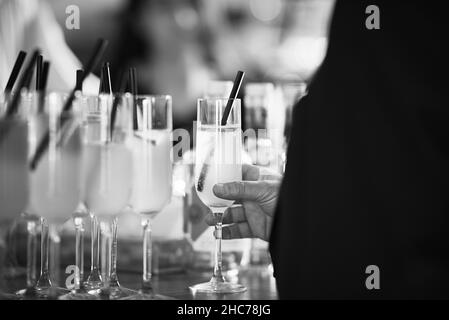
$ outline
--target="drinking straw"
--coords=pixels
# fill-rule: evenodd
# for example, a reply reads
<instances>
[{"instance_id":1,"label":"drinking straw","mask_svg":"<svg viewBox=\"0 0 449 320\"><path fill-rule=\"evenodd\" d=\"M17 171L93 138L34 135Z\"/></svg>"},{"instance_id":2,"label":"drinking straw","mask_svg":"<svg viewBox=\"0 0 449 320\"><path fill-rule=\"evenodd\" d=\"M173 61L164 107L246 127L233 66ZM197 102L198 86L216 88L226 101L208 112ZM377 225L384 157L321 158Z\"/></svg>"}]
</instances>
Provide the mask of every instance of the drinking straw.
<instances>
[{"instance_id":1,"label":"drinking straw","mask_svg":"<svg viewBox=\"0 0 449 320\"><path fill-rule=\"evenodd\" d=\"M18 76L21 69L26 56L27 55L25 51L20 51L17 57L11 73L4 91L7 96L11 93Z\"/></svg>"},{"instance_id":2,"label":"drinking straw","mask_svg":"<svg viewBox=\"0 0 449 320\"><path fill-rule=\"evenodd\" d=\"M109 62L105 62L102 68L104 80L103 85L103 92L111 94L114 92L112 92L111 79L110 66Z\"/></svg>"},{"instance_id":3,"label":"drinking straw","mask_svg":"<svg viewBox=\"0 0 449 320\"><path fill-rule=\"evenodd\" d=\"M105 93L104 92L104 72L103 68L101 68L100 73L100 78L99 91L98 89L99 94Z\"/></svg>"},{"instance_id":4,"label":"drinking straw","mask_svg":"<svg viewBox=\"0 0 449 320\"><path fill-rule=\"evenodd\" d=\"M116 115L118 106L121 100L121 95L125 92L127 83L127 79L126 74L125 72L122 72L120 77L119 88L118 93L114 100L111 111L110 133L110 135L111 141L113 136L115 125Z\"/></svg>"},{"instance_id":5,"label":"drinking straw","mask_svg":"<svg viewBox=\"0 0 449 320\"><path fill-rule=\"evenodd\" d=\"M104 53L108 43L105 39L99 39L94 49L93 53L88 62L80 79L81 84L98 64L102 57ZM31 159L30 166L31 170L34 170L36 168L39 161L42 156L47 149L50 141L50 134L48 130L47 131L39 143L34 154ZM63 113L71 110L73 102L75 98L76 88L74 88L69 95L63 108L62 111ZM59 117L59 127L62 127L67 119L66 117Z\"/></svg>"},{"instance_id":6,"label":"drinking straw","mask_svg":"<svg viewBox=\"0 0 449 320\"><path fill-rule=\"evenodd\" d=\"M32 57L28 63L17 85L17 90L10 100L12 101L8 104L6 112L5 117L10 117L14 115L17 111L19 105L21 94L21 90L26 87L27 82L29 82L31 78L35 64L40 52L37 48L33 53Z\"/></svg>"},{"instance_id":7,"label":"drinking straw","mask_svg":"<svg viewBox=\"0 0 449 320\"><path fill-rule=\"evenodd\" d=\"M31 59L26 67L24 72L21 77L17 86L18 90L12 97L10 102L6 105L6 109L4 117L6 119L11 118L17 111L20 100L21 94L21 90L24 86L26 79L33 73L34 65L39 54L37 49L33 54ZM6 92L8 97L11 92L10 90L14 85L17 75L20 70L23 60L19 65L16 61L12 74L8 83ZM1 144L11 128L11 125L6 125L1 128L0 133L0 144ZM19 53L18 60L22 60L24 57L24 55ZM15 66L20 65L19 68ZM14 77L13 81L10 79Z\"/></svg>"},{"instance_id":8,"label":"drinking straw","mask_svg":"<svg viewBox=\"0 0 449 320\"><path fill-rule=\"evenodd\" d=\"M83 71L82 69L78 69L76 72L76 80L75 91L82 91L82 81Z\"/></svg>"},{"instance_id":9,"label":"drinking straw","mask_svg":"<svg viewBox=\"0 0 449 320\"><path fill-rule=\"evenodd\" d=\"M48 61L44 61L43 64L41 77L39 91L45 91L47 87L48 78L49 72L50 62Z\"/></svg>"},{"instance_id":10,"label":"drinking straw","mask_svg":"<svg viewBox=\"0 0 449 320\"><path fill-rule=\"evenodd\" d=\"M39 87L37 89L39 93L38 111L39 113L43 112L44 108L44 102L46 93L48 78L50 63L49 61L44 61L46 62L43 62L42 72L39 83Z\"/></svg>"},{"instance_id":11,"label":"drinking straw","mask_svg":"<svg viewBox=\"0 0 449 320\"><path fill-rule=\"evenodd\" d=\"M229 97L222 117L221 124L222 126L226 125L230 112L234 102L237 97L240 88L242 83L243 79L245 73L242 71L238 71L235 78L231 92Z\"/></svg>"},{"instance_id":12,"label":"drinking straw","mask_svg":"<svg viewBox=\"0 0 449 320\"><path fill-rule=\"evenodd\" d=\"M237 96L243 80L244 75L244 71L238 71L235 78L232 89L225 108L221 121L221 125L224 126L226 125L232 107L235 100ZM197 191L203 191L205 179L208 171L208 164L209 160L212 156L214 148L212 148L209 152L202 166L198 180L197 185Z\"/></svg>"},{"instance_id":13,"label":"drinking straw","mask_svg":"<svg viewBox=\"0 0 449 320\"><path fill-rule=\"evenodd\" d=\"M36 68L36 91L40 91L41 87L41 83L43 64L43 56L41 55L39 55L37 59Z\"/></svg>"},{"instance_id":14,"label":"drinking straw","mask_svg":"<svg viewBox=\"0 0 449 320\"><path fill-rule=\"evenodd\" d=\"M137 93L138 95L137 88L137 81L136 68L130 68L129 71L129 83L131 88L131 92L134 98L133 111L133 130L137 130L138 128L137 108Z\"/></svg>"}]
</instances>

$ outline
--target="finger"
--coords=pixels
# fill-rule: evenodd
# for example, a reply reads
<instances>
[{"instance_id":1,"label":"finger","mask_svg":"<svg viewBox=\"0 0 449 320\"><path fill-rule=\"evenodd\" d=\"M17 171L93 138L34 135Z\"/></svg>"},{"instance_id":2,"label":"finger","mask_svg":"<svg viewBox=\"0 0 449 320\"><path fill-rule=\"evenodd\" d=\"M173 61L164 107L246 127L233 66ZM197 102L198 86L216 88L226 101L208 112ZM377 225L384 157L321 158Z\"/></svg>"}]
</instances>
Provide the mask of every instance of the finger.
<instances>
[{"instance_id":1,"label":"finger","mask_svg":"<svg viewBox=\"0 0 449 320\"><path fill-rule=\"evenodd\" d=\"M259 167L252 165L247 164L243 164L242 167L242 174L243 180L250 181L255 181L259 180L260 175L260 171Z\"/></svg>"},{"instance_id":2,"label":"finger","mask_svg":"<svg viewBox=\"0 0 449 320\"><path fill-rule=\"evenodd\" d=\"M261 189L257 182L249 181L237 181L239 182L234 182L219 184L214 185L213 190L214 194L218 197L225 199L232 200L258 200L260 193Z\"/></svg>"},{"instance_id":3,"label":"finger","mask_svg":"<svg viewBox=\"0 0 449 320\"><path fill-rule=\"evenodd\" d=\"M225 239L234 239L247 238L251 238L252 236L251 230L248 223L246 222L241 222L243 223L238 223L222 227L222 238Z\"/></svg>"}]
</instances>

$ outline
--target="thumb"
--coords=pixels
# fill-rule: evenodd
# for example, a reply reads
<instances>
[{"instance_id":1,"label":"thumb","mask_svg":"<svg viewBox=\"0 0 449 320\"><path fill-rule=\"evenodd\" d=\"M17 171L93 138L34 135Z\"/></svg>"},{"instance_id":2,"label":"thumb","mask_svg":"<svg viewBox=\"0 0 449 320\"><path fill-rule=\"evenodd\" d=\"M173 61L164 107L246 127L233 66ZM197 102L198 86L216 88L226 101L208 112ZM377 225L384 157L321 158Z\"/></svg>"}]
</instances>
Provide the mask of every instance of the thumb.
<instances>
[{"instance_id":1,"label":"thumb","mask_svg":"<svg viewBox=\"0 0 449 320\"><path fill-rule=\"evenodd\" d=\"M221 183L214 185L213 190L214 194L218 197L225 199L232 200L257 200L260 196L260 188L257 187L257 182L247 181L240 181L236 182L225 183L221 184Z\"/></svg>"}]
</instances>

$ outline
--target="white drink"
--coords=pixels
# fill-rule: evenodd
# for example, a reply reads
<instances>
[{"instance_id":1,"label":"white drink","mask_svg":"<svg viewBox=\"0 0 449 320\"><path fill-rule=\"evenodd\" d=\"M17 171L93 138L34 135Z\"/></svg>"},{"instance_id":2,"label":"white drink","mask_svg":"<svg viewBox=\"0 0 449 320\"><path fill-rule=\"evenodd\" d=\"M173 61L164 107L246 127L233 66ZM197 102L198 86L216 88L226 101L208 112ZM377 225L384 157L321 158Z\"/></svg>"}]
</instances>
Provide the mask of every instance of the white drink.
<instances>
[{"instance_id":1,"label":"white drink","mask_svg":"<svg viewBox=\"0 0 449 320\"><path fill-rule=\"evenodd\" d=\"M83 149L80 128L77 127L72 130L66 128L60 131L65 135L61 139L57 138L51 138L48 150L44 154L35 168L31 173L31 187L30 208L35 213L45 218L50 224L62 224L70 218L72 213L76 210L79 204L81 193L81 166ZM44 117L37 116L31 123L31 127L32 133L30 143L35 144L39 142L47 127ZM56 134L52 131L51 135Z\"/></svg>"},{"instance_id":2,"label":"white drink","mask_svg":"<svg viewBox=\"0 0 449 320\"><path fill-rule=\"evenodd\" d=\"M130 143L133 155L133 189L130 204L136 212L146 214L154 214L160 211L170 200L172 192L172 168L170 154L171 150L170 145L170 132L167 130L149 130L145 132L135 132L133 137L130 139Z\"/></svg>"},{"instance_id":3,"label":"white drink","mask_svg":"<svg viewBox=\"0 0 449 320\"><path fill-rule=\"evenodd\" d=\"M197 131L195 174L195 186L199 197L204 204L210 207L218 207L220 208L232 206L233 201L219 198L214 195L213 190L213 186L218 183L224 183L238 181L242 181L241 154L241 130L239 126L235 125L231 125L218 127L216 126L202 125Z\"/></svg>"},{"instance_id":4,"label":"white drink","mask_svg":"<svg viewBox=\"0 0 449 320\"><path fill-rule=\"evenodd\" d=\"M29 186L29 179L27 163L28 151L28 129L27 125L24 121L8 120L0 120L0 131L8 127L7 135L0 141L0 222L14 219L24 210L28 202Z\"/></svg>"},{"instance_id":5,"label":"white drink","mask_svg":"<svg viewBox=\"0 0 449 320\"><path fill-rule=\"evenodd\" d=\"M87 143L85 149L85 154L83 162L83 198L86 205L93 213L99 217L112 216L119 214L127 205L131 194L132 162L132 156L130 151L124 144L108 143Z\"/></svg>"}]
</instances>

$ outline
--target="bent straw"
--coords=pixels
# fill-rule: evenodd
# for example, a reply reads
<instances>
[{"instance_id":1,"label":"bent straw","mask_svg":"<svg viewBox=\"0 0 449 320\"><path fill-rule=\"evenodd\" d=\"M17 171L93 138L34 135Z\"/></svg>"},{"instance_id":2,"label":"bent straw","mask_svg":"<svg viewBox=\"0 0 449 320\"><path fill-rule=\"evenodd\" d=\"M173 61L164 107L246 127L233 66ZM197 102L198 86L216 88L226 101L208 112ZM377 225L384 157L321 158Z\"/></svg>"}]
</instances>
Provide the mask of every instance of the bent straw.
<instances>
[{"instance_id":1,"label":"bent straw","mask_svg":"<svg viewBox=\"0 0 449 320\"><path fill-rule=\"evenodd\" d=\"M235 100L237 96L243 80L244 75L244 71L238 71L234 81L233 86L224 111L221 121L221 126L226 126L227 122L231 109ZM197 190L201 192L204 188L204 184L205 180L208 170L208 163L213 154L214 150L213 147L208 154L204 162L200 172L197 184Z\"/></svg>"},{"instance_id":2,"label":"bent straw","mask_svg":"<svg viewBox=\"0 0 449 320\"><path fill-rule=\"evenodd\" d=\"M86 65L85 71L82 75L80 80L83 84L83 82L92 71L98 64L102 57L104 53L108 43L105 39L99 39L96 44L95 48L91 57ZM36 168L39 161L47 149L50 141L50 134L48 130L47 131L39 143L35 153L31 158L30 167L32 171ZM67 99L65 104L62 110L63 113L71 110L73 102L75 98L76 88L74 88ZM67 118L63 117L59 117L59 128L64 124Z\"/></svg>"},{"instance_id":3,"label":"bent straw","mask_svg":"<svg viewBox=\"0 0 449 320\"><path fill-rule=\"evenodd\" d=\"M27 55L25 51L20 51L17 57L11 73L4 91L5 95L9 95L11 93L20 71L24 62L26 55Z\"/></svg>"}]
</instances>

